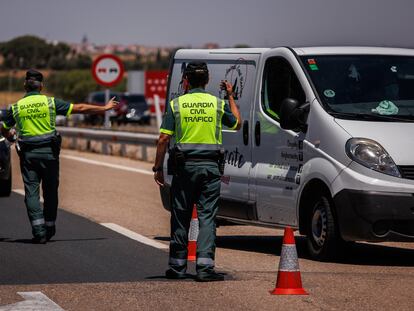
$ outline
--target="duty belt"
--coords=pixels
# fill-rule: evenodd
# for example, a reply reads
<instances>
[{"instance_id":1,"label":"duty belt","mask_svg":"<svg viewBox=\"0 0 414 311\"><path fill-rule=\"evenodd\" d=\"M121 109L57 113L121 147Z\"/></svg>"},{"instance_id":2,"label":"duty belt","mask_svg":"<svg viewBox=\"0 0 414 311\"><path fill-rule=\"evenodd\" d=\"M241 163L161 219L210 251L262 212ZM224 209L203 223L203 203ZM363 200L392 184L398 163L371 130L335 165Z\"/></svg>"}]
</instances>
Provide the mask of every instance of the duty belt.
<instances>
[{"instance_id":1,"label":"duty belt","mask_svg":"<svg viewBox=\"0 0 414 311\"><path fill-rule=\"evenodd\" d=\"M197 155L195 156L185 156L185 161L194 162L213 162L217 163L219 161L219 157L216 155Z\"/></svg>"}]
</instances>

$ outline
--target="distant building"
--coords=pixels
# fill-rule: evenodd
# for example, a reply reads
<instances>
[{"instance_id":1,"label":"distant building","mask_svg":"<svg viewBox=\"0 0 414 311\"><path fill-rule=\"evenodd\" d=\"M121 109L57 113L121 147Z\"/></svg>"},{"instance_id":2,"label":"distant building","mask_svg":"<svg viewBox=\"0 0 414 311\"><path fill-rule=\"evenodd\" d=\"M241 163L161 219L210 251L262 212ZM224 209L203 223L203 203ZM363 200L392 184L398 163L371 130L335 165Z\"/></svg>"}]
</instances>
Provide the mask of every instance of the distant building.
<instances>
[{"instance_id":1,"label":"distant building","mask_svg":"<svg viewBox=\"0 0 414 311\"><path fill-rule=\"evenodd\" d=\"M219 44L215 43L208 43L204 44L202 48L205 49L216 49L220 48Z\"/></svg>"}]
</instances>

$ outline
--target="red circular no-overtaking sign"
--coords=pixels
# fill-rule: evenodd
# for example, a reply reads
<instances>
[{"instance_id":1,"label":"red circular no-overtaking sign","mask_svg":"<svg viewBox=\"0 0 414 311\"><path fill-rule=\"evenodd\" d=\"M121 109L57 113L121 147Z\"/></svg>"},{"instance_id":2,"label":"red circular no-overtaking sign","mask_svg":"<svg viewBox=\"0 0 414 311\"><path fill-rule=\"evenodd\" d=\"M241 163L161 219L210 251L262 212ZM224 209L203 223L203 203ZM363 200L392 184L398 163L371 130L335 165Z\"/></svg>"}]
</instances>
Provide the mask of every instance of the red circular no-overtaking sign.
<instances>
[{"instance_id":1,"label":"red circular no-overtaking sign","mask_svg":"<svg viewBox=\"0 0 414 311\"><path fill-rule=\"evenodd\" d=\"M107 87L111 87L117 84L122 80L124 72L123 62L117 56L110 54L103 54L96 58L93 63L92 68L92 74L97 83L103 86Z\"/></svg>"}]
</instances>

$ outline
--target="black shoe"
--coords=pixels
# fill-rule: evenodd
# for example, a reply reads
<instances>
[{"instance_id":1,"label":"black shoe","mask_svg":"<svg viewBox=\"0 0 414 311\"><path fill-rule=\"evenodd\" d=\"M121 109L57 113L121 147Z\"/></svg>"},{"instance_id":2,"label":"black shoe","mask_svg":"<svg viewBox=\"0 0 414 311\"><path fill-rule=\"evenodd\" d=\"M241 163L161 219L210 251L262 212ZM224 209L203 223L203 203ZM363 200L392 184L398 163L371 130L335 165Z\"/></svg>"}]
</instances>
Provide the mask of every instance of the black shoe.
<instances>
[{"instance_id":1,"label":"black shoe","mask_svg":"<svg viewBox=\"0 0 414 311\"><path fill-rule=\"evenodd\" d=\"M53 236L55 235L56 231L55 227L54 226L52 227L46 227L46 237L47 241L50 241Z\"/></svg>"},{"instance_id":2,"label":"black shoe","mask_svg":"<svg viewBox=\"0 0 414 311\"><path fill-rule=\"evenodd\" d=\"M44 236L40 237L36 237L32 238L32 243L35 244L46 244L47 242L47 238Z\"/></svg>"},{"instance_id":3,"label":"black shoe","mask_svg":"<svg viewBox=\"0 0 414 311\"><path fill-rule=\"evenodd\" d=\"M216 272L214 271L210 272L198 273L196 277L196 281L201 282L209 282L220 281L224 281L224 275Z\"/></svg>"},{"instance_id":4,"label":"black shoe","mask_svg":"<svg viewBox=\"0 0 414 311\"><path fill-rule=\"evenodd\" d=\"M166 278L169 279L184 279L186 278L186 274L184 273L179 273L171 269L168 269L165 273Z\"/></svg>"}]
</instances>

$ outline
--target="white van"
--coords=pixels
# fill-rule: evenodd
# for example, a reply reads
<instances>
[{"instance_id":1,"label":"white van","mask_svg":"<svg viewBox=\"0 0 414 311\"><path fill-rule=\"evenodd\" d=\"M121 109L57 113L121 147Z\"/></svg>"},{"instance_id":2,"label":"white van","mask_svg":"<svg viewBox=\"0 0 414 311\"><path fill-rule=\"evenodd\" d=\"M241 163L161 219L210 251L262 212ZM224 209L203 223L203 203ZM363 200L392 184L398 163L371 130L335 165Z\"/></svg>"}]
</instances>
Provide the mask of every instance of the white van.
<instances>
[{"instance_id":1,"label":"white van","mask_svg":"<svg viewBox=\"0 0 414 311\"><path fill-rule=\"evenodd\" d=\"M243 121L243 128L239 132L223 129L223 147L226 153L226 165L222 181L219 217L246 224L277 227L291 226L307 237L310 254L315 259L324 260L336 254L343 241L397 241L414 240L414 50L386 48L348 47L324 47L292 48L283 47L271 49L178 50L173 59L169 78L168 101L183 94L182 77L186 64L194 60L207 62L210 73L210 80L206 91L223 98L219 85L220 80L226 79L234 83L234 90ZM172 177L166 175L166 186L160 190L164 207L170 210L169 187Z\"/></svg>"}]
</instances>

